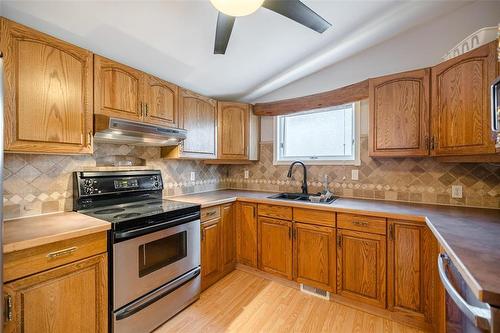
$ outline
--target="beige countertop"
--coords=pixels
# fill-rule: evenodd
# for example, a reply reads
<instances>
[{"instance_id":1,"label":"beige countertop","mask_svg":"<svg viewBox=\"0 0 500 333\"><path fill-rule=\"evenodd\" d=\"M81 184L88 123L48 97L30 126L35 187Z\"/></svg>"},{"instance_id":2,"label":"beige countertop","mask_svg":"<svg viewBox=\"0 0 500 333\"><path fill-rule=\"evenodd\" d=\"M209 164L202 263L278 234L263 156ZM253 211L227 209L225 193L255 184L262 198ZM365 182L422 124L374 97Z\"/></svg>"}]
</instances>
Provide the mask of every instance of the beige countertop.
<instances>
[{"instance_id":1,"label":"beige countertop","mask_svg":"<svg viewBox=\"0 0 500 333\"><path fill-rule=\"evenodd\" d=\"M111 228L111 223L74 212L60 212L62 213L49 214L23 218L8 220L4 221L3 242L3 253L8 253L63 240L77 237L108 230Z\"/></svg>"},{"instance_id":2,"label":"beige countertop","mask_svg":"<svg viewBox=\"0 0 500 333\"><path fill-rule=\"evenodd\" d=\"M500 306L500 210L417 204L384 201L340 198L330 204L320 204L293 202L286 200L268 199L267 197L276 193L239 190L222 190L174 197L170 199L201 204L202 208L231 202L236 200L259 203L267 203L340 212L362 213L369 215L426 222L441 245L446 251L466 281L478 298L484 302Z\"/></svg>"}]
</instances>

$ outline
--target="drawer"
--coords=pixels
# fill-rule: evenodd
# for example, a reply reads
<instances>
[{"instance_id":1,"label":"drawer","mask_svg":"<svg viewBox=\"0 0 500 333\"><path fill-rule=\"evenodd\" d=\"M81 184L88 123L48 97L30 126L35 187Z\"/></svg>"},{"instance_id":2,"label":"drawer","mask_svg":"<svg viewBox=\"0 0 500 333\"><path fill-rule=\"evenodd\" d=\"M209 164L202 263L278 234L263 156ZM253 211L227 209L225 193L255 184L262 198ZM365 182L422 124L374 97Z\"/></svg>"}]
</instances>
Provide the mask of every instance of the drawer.
<instances>
[{"instance_id":1,"label":"drawer","mask_svg":"<svg viewBox=\"0 0 500 333\"><path fill-rule=\"evenodd\" d=\"M258 206L258 215L285 220L292 220L292 207L274 205L260 204Z\"/></svg>"},{"instance_id":2,"label":"drawer","mask_svg":"<svg viewBox=\"0 0 500 333\"><path fill-rule=\"evenodd\" d=\"M335 212L315 210L309 209L297 208L293 208L293 220L297 222L301 222L305 223L335 227L335 220L336 222Z\"/></svg>"},{"instance_id":3,"label":"drawer","mask_svg":"<svg viewBox=\"0 0 500 333\"><path fill-rule=\"evenodd\" d=\"M378 217L374 217L362 215L342 213L337 213L337 228L341 228L350 230L366 232L379 234L384 235L386 234L386 218Z\"/></svg>"},{"instance_id":4,"label":"drawer","mask_svg":"<svg viewBox=\"0 0 500 333\"><path fill-rule=\"evenodd\" d=\"M203 222L220 217L220 206L211 206L213 207L202 208L201 211L201 222Z\"/></svg>"},{"instance_id":5,"label":"drawer","mask_svg":"<svg viewBox=\"0 0 500 333\"><path fill-rule=\"evenodd\" d=\"M4 282L10 281L49 269L53 268L85 258L107 252L107 232L101 232L52 243L22 250L5 254L3 271L4 275Z\"/></svg>"}]
</instances>

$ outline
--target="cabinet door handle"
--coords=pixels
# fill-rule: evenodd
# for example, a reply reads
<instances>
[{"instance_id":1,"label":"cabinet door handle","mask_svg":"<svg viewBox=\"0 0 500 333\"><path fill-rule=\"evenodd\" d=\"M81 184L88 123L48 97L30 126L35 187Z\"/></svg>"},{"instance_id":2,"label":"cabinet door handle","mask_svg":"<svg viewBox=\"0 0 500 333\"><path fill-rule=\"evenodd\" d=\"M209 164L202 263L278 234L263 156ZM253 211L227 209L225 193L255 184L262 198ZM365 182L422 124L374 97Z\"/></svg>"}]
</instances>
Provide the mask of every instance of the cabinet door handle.
<instances>
[{"instance_id":1,"label":"cabinet door handle","mask_svg":"<svg viewBox=\"0 0 500 333\"><path fill-rule=\"evenodd\" d=\"M5 298L5 321L8 322L12 321L13 319L13 313L12 309L13 309L12 297L11 295L7 295Z\"/></svg>"},{"instance_id":2,"label":"cabinet door handle","mask_svg":"<svg viewBox=\"0 0 500 333\"><path fill-rule=\"evenodd\" d=\"M140 102L139 116L140 115L142 118L144 115L143 106L143 102Z\"/></svg>"},{"instance_id":3,"label":"cabinet door handle","mask_svg":"<svg viewBox=\"0 0 500 333\"><path fill-rule=\"evenodd\" d=\"M389 238L390 240L394 240L394 229L392 224L389 224Z\"/></svg>"},{"instance_id":4,"label":"cabinet door handle","mask_svg":"<svg viewBox=\"0 0 500 333\"><path fill-rule=\"evenodd\" d=\"M201 229L201 239L203 242L204 238L204 235L205 231L203 227L199 228Z\"/></svg>"},{"instance_id":5,"label":"cabinet door handle","mask_svg":"<svg viewBox=\"0 0 500 333\"><path fill-rule=\"evenodd\" d=\"M48 253L47 256L50 259L57 258L62 256L69 255L75 252L78 248L75 246L73 247L72 247L56 251Z\"/></svg>"},{"instance_id":6,"label":"cabinet door handle","mask_svg":"<svg viewBox=\"0 0 500 333\"><path fill-rule=\"evenodd\" d=\"M289 235L289 238L291 241L292 237L292 229L293 228L289 227L289 233L288 231Z\"/></svg>"},{"instance_id":7,"label":"cabinet door handle","mask_svg":"<svg viewBox=\"0 0 500 333\"><path fill-rule=\"evenodd\" d=\"M342 239L341 235L337 235L337 245L340 249L342 246Z\"/></svg>"},{"instance_id":8,"label":"cabinet door handle","mask_svg":"<svg viewBox=\"0 0 500 333\"><path fill-rule=\"evenodd\" d=\"M149 107L148 103L145 103L145 114L146 118L148 115Z\"/></svg>"}]
</instances>

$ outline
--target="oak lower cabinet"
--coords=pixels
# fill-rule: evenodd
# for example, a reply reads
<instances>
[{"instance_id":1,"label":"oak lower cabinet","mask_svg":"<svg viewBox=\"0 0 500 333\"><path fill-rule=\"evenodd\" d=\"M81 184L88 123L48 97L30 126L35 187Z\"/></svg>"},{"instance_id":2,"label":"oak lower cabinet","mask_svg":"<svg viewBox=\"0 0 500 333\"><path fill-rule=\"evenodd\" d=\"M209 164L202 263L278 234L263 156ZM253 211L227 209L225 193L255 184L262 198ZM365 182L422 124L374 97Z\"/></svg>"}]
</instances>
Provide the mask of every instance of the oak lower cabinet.
<instances>
[{"instance_id":1,"label":"oak lower cabinet","mask_svg":"<svg viewBox=\"0 0 500 333\"><path fill-rule=\"evenodd\" d=\"M436 288L434 281L435 254L437 253L437 243L428 227L423 223L388 219L389 234L387 247L388 251L387 257L388 285L387 293L388 309L407 320L432 324L436 310L435 305L435 292Z\"/></svg>"},{"instance_id":2,"label":"oak lower cabinet","mask_svg":"<svg viewBox=\"0 0 500 333\"><path fill-rule=\"evenodd\" d=\"M257 232L258 228L257 217L257 205L252 203L242 202L238 202L236 207L237 211L236 228L236 235L237 262L252 267L257 267Z\"/></svg>"},{"instance_id":3,"label":"oak lower cabinet","mask_svg":"<svg viewBox=\"0 0 500 333\"><path fill-rule=\"evenodd\" d=\"M188 134L185 140L181 142L178 146L168 147L163 147L161 151L162 157L176 159L213 159L217 158L217 101L213 99L200 95L185 89L179 89L179 126L187 130Z\"/></svg>"},{"instance_id":4,"label":"oak lower cabinet","mask_svg":"<svg viewBox=\"0 0 500 333\"><path fill-rule=\"evenodd\" d=\"M496 42L492 42L476 49L434 66L431 71L432 102L431 107L431 125L432 129L431 156L447 156L489 154L495 153L495 141L491 133L490 94L490 85L496 76L497 57Z\"/></svg>"},{"instance_id":5,"label":"oak lower cabinet","mask_svg":"<svg viewBox=\"0 0 500 333\"><path fill-rule=\"evenodd\" d=\"M217 219L210 220L201 224L201 273L202 289L206 289L220 278L222 274L222 267L221 236L222 238L221 229L221 218L215 218Z\"/></svg>"},{"instance_id":6,"label":"oak lower cabinet","mask_svg":"<svg viewBox=\"0 0 500 333\"><path fill-rule=\"evenodd\" d=\"M343 229L337 229L337 293L344 297L382 308L386 308L386 237L382 235Z\"/></svg>"},{"instance_id":7,"label":"oak lower cabinet","mask_svg":"<svg viewBox=\"0 0 500 333\"><path fill-rule=\"evenodd\" d=\"M93 150L92 140L93 122L92 94L93 76L93 56L91 52L11 21L0 17L0 48L4 57L4 97L5 109L4 116L5 128L4 135L6 152L27 152L65 154L90 154Z\"/></svg>"},{"instance_id":8,"label":"oak lower cabinet","mask_svg":"<svg viewBox=\"0 0 500 333\"><path fill-rule=\"evenodd\" d=\"M258 264L260 270L277 275L290 280L293 280L292 263L292 223L293 222L265 217L258 217Z\"/></svg>"},{"instance_id":9,"label":"oak lower cabinet","mask_svg":"<svg viewBox=\"0 0 500 333\"><path fill-rule=\"evenodd\" d=\"M336 282L336 264L335 233L335 228L299 223L294 223L294 269L295 280L300 283L332 292L335 292Z\"/></svg>"},{"instance_id":10,"label":"oak lower cabinet","mask_svg":"<svg viewBox=\"0 0 500 333\"><path fill-rule=\"evenodd\" d=\"M60 241L4 254L4 275L5 283L3 289L5 304L4 333L23 332L27 333L50 332L58 333L71 332L91 333L96 332L106 333L108 329L108 285L106 231L98 233Z\"/></svg>"},{"instance_id":11,"label":"oak lower cabinet","mask_svg":"<svg viewBox=\"0 0 500 333\"><path fill-rule=\"evenodd\" d=\"M231 203L229 204L221 205L221 216L222 223L221 228L222 238L221 236L222 250L222 269L224 273L228 273L234 270L235 265L236 261L236 236L235 205Z\"/></svg>"},{"instance_id":12,"label":"oak lower cabinet","mask_svg":"<svg viewBox=\"0 0 500 333\"><path fill-rule=\"evenodd\" d=\"M430 99L430 69L419 70L401 73L370 79L369 84L370 121L369 156L387 157L394 156L429 156L429 121Z\"/></svg>"}]
</instances>

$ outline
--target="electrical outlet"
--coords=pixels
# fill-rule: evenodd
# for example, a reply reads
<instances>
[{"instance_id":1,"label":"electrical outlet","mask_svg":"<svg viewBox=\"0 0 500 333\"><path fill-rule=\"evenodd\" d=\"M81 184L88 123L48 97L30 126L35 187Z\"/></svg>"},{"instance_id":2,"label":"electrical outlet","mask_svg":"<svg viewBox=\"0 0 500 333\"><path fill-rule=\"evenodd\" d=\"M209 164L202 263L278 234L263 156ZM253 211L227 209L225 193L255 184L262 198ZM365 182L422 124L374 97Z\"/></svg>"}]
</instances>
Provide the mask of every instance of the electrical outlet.
<instances>
[{"instance_id":1,"label":"electrical outlet","mask_svg":"<svg viewBox=\"0 0 500 333\"><path fill-rule=\"evenodd\" d=\"M462 198L463 196L462 190L462 186L460 185L452 185L452 195L451 193L452 198Z\"/></svg>"},{"instance_id":2,"label":"electrical outlet","mask_svg":"<svg viewBox=\"0 0 500 333\"><path fill-rule=\"evenodd\" d=\"M247 179L249 178L249 170L244 170L244 178Z\"/></svg>"},{"instance_id":3,"label":"electrical outlet","mask_svg":"<svg viewBox=\"0 0 500 333\"><path fill-rule=\"evenodd\" d=\"M195 172L191 172L190 175L190 179L191 181L195 181L196 177L196 176Z\"/></svg>"},{"instance_id":4,"label":"electrical outlet","mask_svg":"<svg viewBox=\"0 0 500 333\"><path fill-rule=\"evenodd\" d=\"M355 169L354 168L351 172L351 179L354 180L359 180L359 170Z\"/></svg>"}]
</instances>

